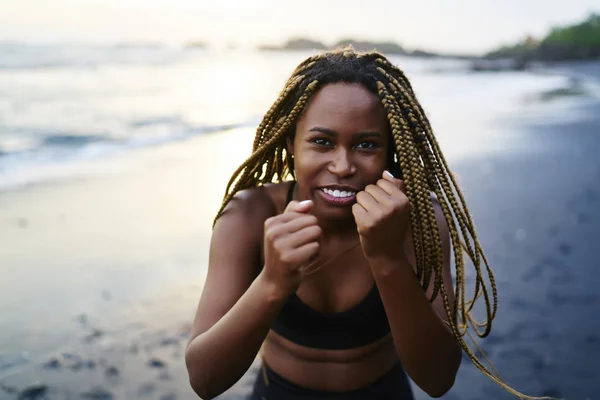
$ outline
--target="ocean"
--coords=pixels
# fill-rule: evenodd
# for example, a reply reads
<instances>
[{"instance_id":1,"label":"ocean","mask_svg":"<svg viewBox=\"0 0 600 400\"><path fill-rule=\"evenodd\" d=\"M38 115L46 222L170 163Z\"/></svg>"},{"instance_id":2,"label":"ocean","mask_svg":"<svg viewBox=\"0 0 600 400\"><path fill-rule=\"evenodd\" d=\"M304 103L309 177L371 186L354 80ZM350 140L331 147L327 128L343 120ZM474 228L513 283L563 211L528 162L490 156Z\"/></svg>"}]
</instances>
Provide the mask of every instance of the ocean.
<instances>
[{"instance_id":1,"label":"ocean","mask_svg":"<svg viewBox=\"0 0 600 400\"><path fill-rule=\"evenodd\" d=\"M113 160L141 149L150 149L237 127L255 127L279 93L293 68L311 52L221 52L194 48L133 45L98 46L72 45L29 45L14 43L0 43L0 191L33 184L110 172ZM547 118L567 102L585 101L585 96L566 96L553 102L543 102L543 94L566 92L583 85L586 92L598 94L598 87L555 71L488 73L475 74L469 71L469 61L389 57L401 67L412 82L448 155L459 155L489 148L496 149L518 139L488 123L510 116Z\"/></svg>"}]
</instances>

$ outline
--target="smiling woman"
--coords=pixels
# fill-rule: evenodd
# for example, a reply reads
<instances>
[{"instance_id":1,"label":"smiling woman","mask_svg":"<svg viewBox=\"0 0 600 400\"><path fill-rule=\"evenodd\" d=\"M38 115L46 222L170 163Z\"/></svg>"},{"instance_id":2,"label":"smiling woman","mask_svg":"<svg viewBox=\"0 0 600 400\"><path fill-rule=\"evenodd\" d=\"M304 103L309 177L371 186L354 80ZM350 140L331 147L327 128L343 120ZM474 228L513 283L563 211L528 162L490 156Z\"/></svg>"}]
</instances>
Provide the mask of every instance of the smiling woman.
<instances>
[{"instance_id":1,"label":"smiling woman","mask_svg":"<svg viewBox=\"0 0 600 400\"><path fill-rule=\"evenodd\" d=\"M508 386L477 359L463 338L470 326L480 337L488 336L496 310L497 296L493 276L475 234L474 225L421 106L404 74L379 53L358 53L347 49L313 56L298 66L257 129L252 155L234 172L214 224L207 278L186 351L186 359L191 385L201 398L213 398L231 387L247 370L262 347L263 368L254 385L252 399L413 399L407 375L432 397L440 397L452 387L461 361L461 348L483 372L516 396L528 398ZM478 272L474 299L466 301L463 246ZM475 321L470 313L474 302L483 293L488 317L484 324ZM451 279L450 250L456 261L456 284ZM487 268L492 293L484 280L483 266Z\"/></svg>"}]
</instances>

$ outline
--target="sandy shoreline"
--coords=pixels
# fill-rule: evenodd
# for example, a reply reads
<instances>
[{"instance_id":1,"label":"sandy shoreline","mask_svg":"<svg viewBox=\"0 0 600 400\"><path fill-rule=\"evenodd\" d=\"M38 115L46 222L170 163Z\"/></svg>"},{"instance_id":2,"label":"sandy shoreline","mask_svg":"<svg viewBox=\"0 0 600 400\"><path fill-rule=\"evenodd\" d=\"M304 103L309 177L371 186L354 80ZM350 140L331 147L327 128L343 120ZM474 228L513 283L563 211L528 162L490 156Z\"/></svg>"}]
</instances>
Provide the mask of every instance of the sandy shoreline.
<instances>
[{"instance_id":1,"label":"sandy shoreline","mask_svg":"<svg viewBox=\"0 0 600 400\"><path fill-rule=\"evenodd\" d=\"M233 131L218 139L202 138L161 154L170 163L165 167L149 167L123 178L108 178L28 189L0 194L0 259L6 278L0 287L4 293L0 309L9 320L6 343L21 343L22 348L3 347L0 356L0 399L195 399L189 386L182 358L187 329L201 289L210 221L232 166L217 158L211 142L240 139ZM523 133L522 147L513 151L467 159L451 164L458 175L485 250L495 272L500 296L499 311L492 334L482 345L496 367L512 386L531 395L548 395L573 399L593 399L600 391L600 324L596 318L600 310L598 260L594 251L600 230L600 159L595 152L600 148L600 107L596 104L582 111L586 120L526 126L517 120L514 127ZM511 398L465 360L453 389L444 399ZM241 399L251 385L253 369L221 399ZM202 185L217 192L208 197L197 180L208 156L216 173ZM32 293L49 300L43 309L30 298ZM11 323L31 326L27 332L10 329ZM245 152L245 143L238 143L238 159ZM26 347L30 343L45 343L36 350ZM17 287L21 281L29 282L27 290ZM428 398L416 388L417 399ZM23 314L36 319L23 322ZM93 293L84 303L86 292Z\"/></svg>"}]
</instances>

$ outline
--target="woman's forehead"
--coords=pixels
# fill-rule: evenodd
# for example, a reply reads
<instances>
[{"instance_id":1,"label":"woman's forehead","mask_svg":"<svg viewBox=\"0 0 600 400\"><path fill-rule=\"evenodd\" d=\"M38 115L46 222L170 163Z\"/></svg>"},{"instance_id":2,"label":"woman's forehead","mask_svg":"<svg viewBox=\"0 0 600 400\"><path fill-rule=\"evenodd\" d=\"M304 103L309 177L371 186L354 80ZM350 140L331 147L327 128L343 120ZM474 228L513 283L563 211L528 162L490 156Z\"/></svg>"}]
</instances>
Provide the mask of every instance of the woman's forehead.
<instances>
[{"instance_id":1,"label":"woman's forehead","mask_svg":"<svg viewBox=\"0 0 600 400\"><path fill-rule=\"evenodd\" d=\"M303 122L307 123L318 122L323 123L327 122L334 123L338 120L355 123L360 122L370 125L379 125L386 122L384 109L379 97L360 84L338 83L326 85L317 92L309 102L302 118Z\"/></svg>"},{"instance_id":2,"label":"woman's forehead","mask_svg":"<svg viewBox=\"0 0 600 400\"><path fill-rule=\"evenodd\" d=\"M309 105L313 103L318 103L320 107L331 107L342 106L359 109L377 106L381 106L381 101L378 96L370 91L361 84L353 83L334 83L326 85L317 91L309 103Z\"/></svg>"}]
</instances>

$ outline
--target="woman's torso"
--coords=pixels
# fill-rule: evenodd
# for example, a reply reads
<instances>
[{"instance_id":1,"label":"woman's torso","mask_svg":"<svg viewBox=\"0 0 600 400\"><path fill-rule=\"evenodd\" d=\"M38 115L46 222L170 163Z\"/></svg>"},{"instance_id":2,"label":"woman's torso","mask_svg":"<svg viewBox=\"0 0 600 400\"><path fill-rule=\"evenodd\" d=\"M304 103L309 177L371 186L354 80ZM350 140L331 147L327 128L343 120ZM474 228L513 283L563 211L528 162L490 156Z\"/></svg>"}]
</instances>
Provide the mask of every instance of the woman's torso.
<instances>
[{"instance_id":1,"label":"woman's torso","mask_svg":"<svg viewBox=\"0 0 600 400\"><path fill-rule=\"evenodd\" d=\"M373 383L399 362L389 330L383 327L385 315L369 266L360 249L357 232L348 232L347 234L323 238L317 265L330 261L315 273L306 276L299 288L282 309L282 313L297 313L296 317L327 324L330 319L332 328L345 324L352 333L346 338L349 345L336 345L331 332L326 332L329 339L317 348L299 344L305 342L295 337L291 340L280 333L283 329L271 329L262 347L262 358L272 369L284 378L300 386L318 390L341 392L355 390ZM264 187L273 205L274 215L282 213L286 206L290 181ZM283 326L285 320L275 322ZM371 326L376 332L369 332ZM358 336L357 342L352 336Z\"/></svg>"}]
</instances>

